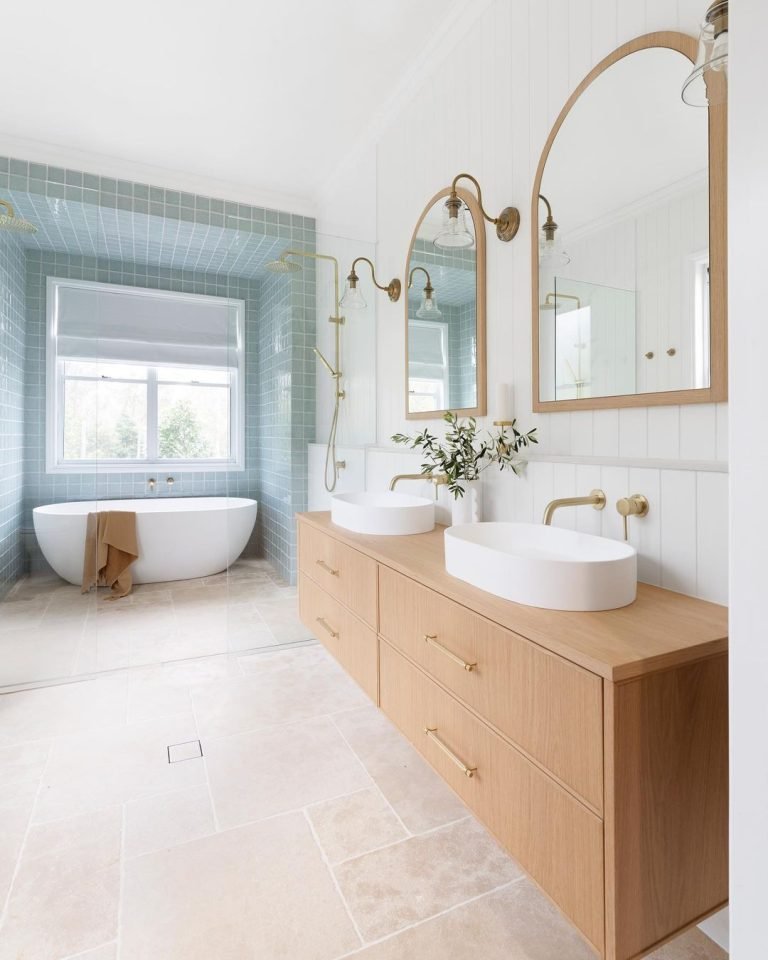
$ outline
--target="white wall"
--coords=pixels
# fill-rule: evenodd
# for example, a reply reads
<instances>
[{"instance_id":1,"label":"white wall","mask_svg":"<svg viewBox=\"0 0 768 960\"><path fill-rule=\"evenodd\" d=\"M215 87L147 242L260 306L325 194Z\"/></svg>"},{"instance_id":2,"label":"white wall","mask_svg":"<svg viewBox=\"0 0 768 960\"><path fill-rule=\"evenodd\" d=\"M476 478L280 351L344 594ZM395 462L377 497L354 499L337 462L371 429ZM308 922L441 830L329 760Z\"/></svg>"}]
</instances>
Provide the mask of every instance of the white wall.
<instances>
[{"instance_id":1,"label":"white wall","mask_svg":"<svg viewBox=\"0 0 768 960\"><path fill-rule=\"evenodd\" d=\"M764 221L768 206L768 128L765 123L766 70L765 39L768 35L768 7L763 0L741 0L733 5L731 22L729 182L730 386L732 429L730 448L731 478L731 639L730 643L732 828L731 835L732 956L737 960L768 957L768 929L766 922L768 843L768 751L765 744L768 733L768 635L766 624L766 591L768 524L762 505L768 469L768 445L766 441L766 359L768 355L768 328L763 311L755 310L754 290L765 270Z\"/></svg>"}]
</instances>

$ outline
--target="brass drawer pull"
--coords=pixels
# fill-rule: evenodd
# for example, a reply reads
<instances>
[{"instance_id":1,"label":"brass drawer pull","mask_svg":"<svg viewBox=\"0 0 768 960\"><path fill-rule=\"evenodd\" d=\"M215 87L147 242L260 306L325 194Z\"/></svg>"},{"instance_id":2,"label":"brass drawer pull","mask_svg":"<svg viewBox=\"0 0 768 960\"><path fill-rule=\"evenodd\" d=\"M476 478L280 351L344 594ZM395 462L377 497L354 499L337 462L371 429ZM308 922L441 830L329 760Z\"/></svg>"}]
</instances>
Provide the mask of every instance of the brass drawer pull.
<instances>
[{"instance_id":1,"label":"brass drawer pull","mask_svg":"<svg viewBox=\"0 0 768 960\"><path fill-rule=\"evenodd\" d=\"M316 620L323 628L332 638L339 638L339 633L332 628L323 617L317 617Z\"/></svg>"},{"instance_id":2,"label":"brass drawer pull","mask_svg":"<svg viewBox=\"0 0 768 960\"><path fill-rule=\"evenodd\" d=\"M424 641L429 645L439 650L454 662L462 667L465 671L470 672L476 668L477 662L470 663L465 661L437 641L437 635L424 634Z\"/></svg>"},{"instance_id":3,"label":"brass drawer pull","mask_svg":"<svg viewBox=\"0 0 768 960\"><path fill-rule=\"evenodd\" d=\"M425 727L424 731L428 738L432 740L445 754L464 774L468 778L474 777L477 767L469 767L462 762L437 735L437 727L433 728Z\"/></svg>"},{"instance_id":4,"label":"brass drawer pull","mask_svg":"<svg viewBox=\"0 0 768 960\"><path fill-rule=\"evenodd\" d=\"M325 561L321 560L317 560L316 563L319 567L331 575L338 577L339 575L339 569L334 569L328 565Z\"/></svg>"}]
</instances>

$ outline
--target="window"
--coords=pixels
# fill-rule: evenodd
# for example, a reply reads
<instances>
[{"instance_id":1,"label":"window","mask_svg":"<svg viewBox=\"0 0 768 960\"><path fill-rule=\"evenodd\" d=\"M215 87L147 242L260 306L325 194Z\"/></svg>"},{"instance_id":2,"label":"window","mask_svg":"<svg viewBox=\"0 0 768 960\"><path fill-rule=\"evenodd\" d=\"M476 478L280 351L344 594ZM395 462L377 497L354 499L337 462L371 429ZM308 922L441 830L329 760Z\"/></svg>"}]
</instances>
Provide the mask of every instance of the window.
<instances>
[{"instance_id":1,"label":"window","mask_svg":"<svg viewBox=\"0 0 768 960\"><path fill-rule=\"evenodd\" d=\"M243 389L243 301L48 278L47 461L48 472L137 471L174 466L174 470L234 470L243 468L244 416Z\"/></svg>"},{"instance_id":2,"label":"window","mask_svg":"<svg viewBox=\"0 0 768 960\"><path fill-rule=\"evenodd\" d=\"M416 412L445 409L447 404L449 381L448 330L447 323L409 319L409 381L408 385L409 399L409 411Z\"/></svg>"}]
</instances>

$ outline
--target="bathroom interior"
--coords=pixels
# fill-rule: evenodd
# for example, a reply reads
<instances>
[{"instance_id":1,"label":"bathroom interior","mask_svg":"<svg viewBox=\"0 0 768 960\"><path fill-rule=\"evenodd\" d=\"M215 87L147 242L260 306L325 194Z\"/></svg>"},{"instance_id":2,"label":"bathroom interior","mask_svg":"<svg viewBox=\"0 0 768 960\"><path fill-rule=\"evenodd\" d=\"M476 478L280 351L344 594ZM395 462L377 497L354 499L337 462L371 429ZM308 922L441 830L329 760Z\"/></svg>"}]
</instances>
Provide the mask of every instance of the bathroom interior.
<instances>
[{"instance_id":1,"label":"bathroom interior","mask_svg":"<svg viewBox=\"0 0 768 960\"><path fill-rule=\"evenodd\" d=\"M9 10L4 35L34 36L38 63L32 74L22 45L10 44L1 62L0 185L0 960L343 960L637 960L758 960L768 954L763 902L765 759L755 746L765 728L761 484L765 471L762 362L768 343L759 308L761 206L768 206L759 100L768 12L748 0L703 0L473 0L274 6L228 0L216 11L140 2L130 17L77 0L70 7ZM233 47L231 31L259 42Z\"/></svg>"}]
</instances>

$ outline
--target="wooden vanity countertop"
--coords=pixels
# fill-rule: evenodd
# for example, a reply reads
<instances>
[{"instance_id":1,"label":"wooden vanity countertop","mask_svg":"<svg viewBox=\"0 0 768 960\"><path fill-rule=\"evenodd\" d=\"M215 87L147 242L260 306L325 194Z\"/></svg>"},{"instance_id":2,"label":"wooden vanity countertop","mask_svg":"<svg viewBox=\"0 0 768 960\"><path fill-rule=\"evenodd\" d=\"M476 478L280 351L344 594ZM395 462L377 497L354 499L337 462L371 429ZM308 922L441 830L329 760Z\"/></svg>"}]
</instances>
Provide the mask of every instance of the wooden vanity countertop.
<instances>
[{"instance_id":1,"label":"wooden vanity countertop","mask_svg":"<svg viewBox=\"0 0 768 960\"><path fill-rule=\"evenodd\" d=\"M431 533L408 536L377 536L354 533L332 524L329 511L298 514L298 519L368 556L500 625L610 681L619 682L727 652L728 611L726 607L639 582L637 598L633 604L616 610L593 612L556 611L526 606L496 597L448 574L444 562L444 527L438 524Z\"/></svg>"}]
</instances>

